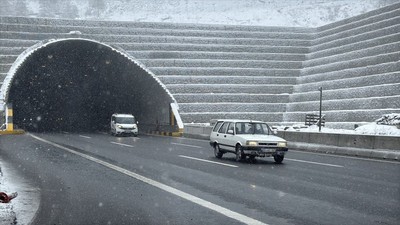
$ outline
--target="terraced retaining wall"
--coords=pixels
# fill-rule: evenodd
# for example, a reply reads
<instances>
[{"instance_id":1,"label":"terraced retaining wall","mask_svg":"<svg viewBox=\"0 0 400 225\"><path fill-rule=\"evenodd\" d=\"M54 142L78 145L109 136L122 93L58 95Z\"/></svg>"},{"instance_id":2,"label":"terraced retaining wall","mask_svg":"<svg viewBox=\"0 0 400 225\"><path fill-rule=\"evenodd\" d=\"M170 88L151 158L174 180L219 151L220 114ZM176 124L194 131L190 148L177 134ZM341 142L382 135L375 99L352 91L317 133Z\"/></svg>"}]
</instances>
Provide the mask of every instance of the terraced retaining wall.
<instances>
[{"instance_id":1,"label":"terraced retaining wall","mask_svg":"<svg viewBox=\"0 0 400 225\"><path fill-rule=\"evenodd\" d=\"M82 38L95 40L123 50L143 65L162 82L179 105L179 113L184 123L208 123L211 119L228 118L263 120L272 124L283 124L304 123L306 113L316 113L319 109L319 87L323 88L323 112L326 118L326 125L330 127L351 128L356 124L373 121L383 114L400 112L400 41L400 3L398 3L354 17L318 28L264 27L211 25L93 21L13 17L0 17L0 84L18 55L28 47L42 40L65 38Z\"/></svg>"}]
</instances>

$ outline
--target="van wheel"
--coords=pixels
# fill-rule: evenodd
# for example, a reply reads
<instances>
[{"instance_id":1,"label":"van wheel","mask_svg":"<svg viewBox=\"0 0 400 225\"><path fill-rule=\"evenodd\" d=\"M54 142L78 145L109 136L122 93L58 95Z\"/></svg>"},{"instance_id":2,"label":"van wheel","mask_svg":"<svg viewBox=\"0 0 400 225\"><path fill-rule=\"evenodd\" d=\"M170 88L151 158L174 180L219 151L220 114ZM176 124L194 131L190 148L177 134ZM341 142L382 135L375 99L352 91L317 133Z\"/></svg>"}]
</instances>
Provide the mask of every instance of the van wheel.
<instances>
[{"instance_id":1,"label":"van wheel","mask_svg":"<svg viewBox=\"0 0 400 225\"><path fill-rule=\"evenodd\" d=\"M235 154L236 152L236 158L235 158L237 162L238 162L246 158L246 156L244 155L242 146L238 144L237 146L236 144Z\"/></svg>"},{"instance_id":2,"label":"van wheel","mask_svg":"<svg viewBox=\"0 0 400 225\"><path fill-rule=\"evenodd\" d=\"M214 146L214 153L215 157L220 159L221 157L222 159L223 154L220 149L219 144L215 143Z\"/></svg>"}]
</instances>

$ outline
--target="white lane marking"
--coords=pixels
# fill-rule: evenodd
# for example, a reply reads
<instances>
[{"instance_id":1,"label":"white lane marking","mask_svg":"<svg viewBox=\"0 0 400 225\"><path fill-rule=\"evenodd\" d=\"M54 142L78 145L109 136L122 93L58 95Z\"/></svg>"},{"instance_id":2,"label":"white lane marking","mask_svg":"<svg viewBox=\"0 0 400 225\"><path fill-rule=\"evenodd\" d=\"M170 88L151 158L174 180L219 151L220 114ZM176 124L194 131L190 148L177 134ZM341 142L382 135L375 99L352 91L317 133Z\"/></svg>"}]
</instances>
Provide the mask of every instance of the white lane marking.
<instances>
[{"instance_id":1,"label":"white lane marking","mask_svg":"<svg viewBox=\"0 0 400 225\"><path fill-rule=\"evenodd\" d=\"M134 146L126 144L115 142L111 142L112 144L121 145L119 146L129 147L133 148Z\"/></svg>"},{"instance_id":2,"label":"white lane marking","mask_svg":"<svg viewBox=\"0 0 400 225\"><path fill-rule=\"evenodd\" d=\"M190 159L204 162L216 164L225 166L237 168L239 166L228 164L222 163L211 161L198 158L191 157L182 155L177 155L180 157Z\"/></svg>"},{"instance_id":3,"label":"white lane marking","mask_svg":"<svg viewBox=\"0 0 400 225\"><path fill-rule=\"evenodd\" d=\"M181 137L176 137L177 139L181 139L193 141L204 142L209 143L210 141L211 140L197 139L193 138Z\"/></svg>"},{"instance_id":4,"label":"white lane marking","mask_svg":"<svg viewBox=\"0 0 400 225\"><path fill-rule=\"evenodd\" d=\"M345 167L344 166L332 164L320 163L316 162L308 161L293 159L289 159L285 158L285 160L293 161L298 162L313 164L327 166L341 168Z\"/></svg>"},{"instance_id":5,"label":"white lane marking","mask_svg":"<svg viewBox=\"0 0 400 225\"><path fill-rule=\"evenodd\" d=\"M91 137L82 135L79 135L80 137L88 139L91 139Z\"/></svg>"},{"instance_id":6,"label":"white lane marking","mask_svg":"<svg viewBox=\"0 0 400 225\"><path fill-rule=\"evenodd\" d=\"M200 146L199 146L184 144L171 142L171 144L176 145L184 146L188 147L199 148L204 148Z\"/></svg>"},{"instance_id":7,"label":"white lane marking","mask_svg":"<svg viewBox=\"0 0 400 225\"><path fill-rule=\"evenodd\" d=\"M338 155L329 154L323 153L309 152L294 150L289 150L291 151L299 153L308 154L312 154L322 156L336 157L341 158L346 158L360 160L369 161L385 163L400 164L400 162L386 160L382 159L383 160L377 159L373 159L357 157L352 156Z\"/></svg>"},{"instance_id":8,"label":"white lane marking","mask_svg":"<svg viewBox=\"0 0 400 225\"><path fill-rule=\"evenodd\" d=\"M125 169L106 162L93 157L73 150L52 142L36 136L32 134L28 134L38 140L64 150L71 153L82 157L86 159L99 164L116 171L143 182L177 196L204 207L226 216L233 219L246 224L263 225L269 225L262 222L239 213L233 211L226 208L205 200L192 195L156 181Z\"/></svg>"}]
</instances>

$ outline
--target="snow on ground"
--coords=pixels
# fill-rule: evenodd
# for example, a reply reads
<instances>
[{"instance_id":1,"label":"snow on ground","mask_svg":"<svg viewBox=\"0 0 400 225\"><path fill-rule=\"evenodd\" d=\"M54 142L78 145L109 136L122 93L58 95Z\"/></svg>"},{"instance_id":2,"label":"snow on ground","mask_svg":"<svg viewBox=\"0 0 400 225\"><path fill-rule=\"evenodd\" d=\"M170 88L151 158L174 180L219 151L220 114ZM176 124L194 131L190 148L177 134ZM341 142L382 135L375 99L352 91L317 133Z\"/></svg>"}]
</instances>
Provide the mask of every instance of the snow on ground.
<instances>
[{"instance_id":1,"label":"snow on ground","mask_svg":"<svg viewBox=\"0 0 400 225\"><path fill-rule=\"evenodd\" d=\"M378 119L374 122L369 123L358 127L354 130L342 129L336 129L324 127L321 128L321 132L328 133L349 134L372 135L395 136L400 136L400 114L393 113L391 114L387 114ZM276 129L279 130L297 131L304 132L319 132L319 128L316 124L309 127L303 125L302 123L298 125L288 126L277 126Z\"/></svg>"},{"instance_id":2,"label":"snow on ground","mask_svg":"<svg viewBox=\"0 0 400 225\"><path fill-rule=\"evenodd\" d=\"M359 134L378 135L398 136L400 136L400 128L399 130L396 126L390 125L382 125L374 123L370 123L370 124L362 126L359 127L355 129L355 132Z\"/></svg>"},{"instance_id":3,"label":"snow on ground","mask_svg":"<svg viewBox=\"0 0 400 225\"><path fill-rule=\"evenodd\" d=\"M393 125L385 125L377 124L375 122L360 126L354 130L342 129L336 129L332 128L324 127L321 128L321 132L325 133L346 134L372 135L389 136L400 136L400 129ZM276 127L278 131L280 130L306 132L319 132L319 128L317 125L313 125L309 127L307 127L303 125L294 125L292 126L278 126Z\"/></svg>"},{"instance_id":4,"label":"snow on ground","mask_svg":"<svg viewBox=\"0 0 400 225\"><path fill-rule=\"evenodd\" d=\"M0 225L12 225L16 224L21 225L25 225L30 224L37 211L39 207L40 201L40 194L39 189L33 187L30 182L25 179L9 164L7 164L0 156L0 192L4 192L10 194L14 192L18 192L18 196L9 203L0 203Z\"/></svg>"},{"instance_id":5,"label":"snow on ground","mask_svg":"<svg viewBox=\"0 0 400 225\"><path fill-rule=\"evenodd\" d=\"M0 203L0 212L1 224L15 224L16 216L14 210L13 202L7 204L3 203ZM3 175L4 173L2 169L1 160L0 162L0 192L4 192L7 193L10 189L8 185L6 184L5 179Z\"/></svg>"},{"instance_id":6,"label":"snow on ground","mask_svg":"<svg viewBox=\"0 0 400 225\"><path fill-rule=\"evenodd\" d=\"M394 113L384 115L380 118L373 122L360 126L353 130L345 129L337 129L325 127L321 127L321 132L325 133L346 134L372 135L391 136L400 136L400 114ZM278 131L288 131L311 132L319 132L319 128L317 125L307 126L303 124L295 124L290 126L286 125L276 126L272 126L272 128ZM203 127L211 126L211 123L189 123L186 125L194 125L198 126Z\"/></svg>"}]
</instances>

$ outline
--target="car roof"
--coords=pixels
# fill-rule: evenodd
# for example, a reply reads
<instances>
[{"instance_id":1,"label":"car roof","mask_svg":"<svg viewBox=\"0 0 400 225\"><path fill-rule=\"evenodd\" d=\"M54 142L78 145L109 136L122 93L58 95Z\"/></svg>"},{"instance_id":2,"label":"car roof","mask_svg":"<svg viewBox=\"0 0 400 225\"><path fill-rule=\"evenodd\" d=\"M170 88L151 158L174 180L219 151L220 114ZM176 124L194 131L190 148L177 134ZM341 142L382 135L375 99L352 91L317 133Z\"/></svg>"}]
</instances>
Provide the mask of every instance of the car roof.
<instances>
[{"instance_id":1,"label":"car roof","mask_svg":"<svg viewBox=\"0 0 400 225\"><path fill-rule=\"evenodd\" d=\"M121 114L115 113L117 114L113 114L112 116L121 117L135 117L131 114Z\"/></svg>"},{"instance_id":2,"label":"car roof","mask_svg":"<svg viewBox=\"0 0 400 225\"><path fill-rule=\"evenodd\" d=\"M257 123L264 123L266 122L256 120L252 120L236 119L218 119L217 122L248 122L252 123L256 122Z\"/></svg>"}]
</instances>

